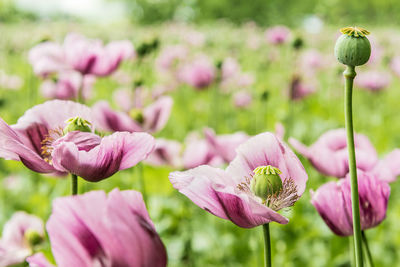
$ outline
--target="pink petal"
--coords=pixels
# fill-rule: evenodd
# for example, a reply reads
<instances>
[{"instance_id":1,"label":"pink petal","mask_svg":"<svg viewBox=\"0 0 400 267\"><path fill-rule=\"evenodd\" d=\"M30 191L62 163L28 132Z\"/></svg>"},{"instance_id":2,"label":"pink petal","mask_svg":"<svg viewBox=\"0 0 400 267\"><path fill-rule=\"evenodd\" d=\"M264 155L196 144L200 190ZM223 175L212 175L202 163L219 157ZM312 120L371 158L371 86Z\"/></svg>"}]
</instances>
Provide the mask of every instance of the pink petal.
<instances>
[{"instance_id":1,"label":"pink petal","mask_svg":"<svg viewBox=\"0 0 400 267\"><path fill-rule=\"evenodd\" d=\"M102 139L100 144L89 151L79 150L77 146L72 142L63 142L55 148L52 155L53 159L53 166L61 171L67 171L77 175L89 181L95 182L106 178L121 170L132 167L147 157L153 150L155 142L153 137L145 133L137 133L117 132Z\"/></svg>"},{"instance_id":2,"label":"pink petal","mask_svg":"<svg viewBox=\"0 0 400 267\"><path fill-rule=\"evenodd\" d=\"M27 258L26 260L29 264L29 267L55 267L54 265L49 262L46 258L43 253L39 252Z\"/></svg>"},{"instance_id":3,"label":"pink petal","mask_svg":"<svg viewBox=\"0 0 400 267\"><path fill-rule=\"evenodd\" d=\"M93 107L93 112L99 125L99 128L104 131L108 131L112 132L117 131L140 132L143 131L141 126L125 113L113 111L109 105L107 101L98 101Z\"/></svg>"},{"instance_id":4,"label":"pink petal","mask_svg":"<svg viewBox=\"0 0 400 267\"><path fill-rule=\"evenodd\" d=\"M390 182L394 182L397 178L398 175L400 175L400 149L395 149L387 155L386 155L384 159L380 160L375 166L372 172L374 174L380 179L390 183Z\"/></svg>"},{"instance_id":5,"label":"pink petal","mask_svg":"<svg viewBox=\"0 0 400 267\"><path fill-rule=\"evenodd\" d=\"M160 98L155 102L149 106L145 108L143 112L144 120L144 127L147 131L152 132L156 132L161 130L165 126L169 119L173 103L172 97L165 96Z\"/></svg>"}]
</instances>

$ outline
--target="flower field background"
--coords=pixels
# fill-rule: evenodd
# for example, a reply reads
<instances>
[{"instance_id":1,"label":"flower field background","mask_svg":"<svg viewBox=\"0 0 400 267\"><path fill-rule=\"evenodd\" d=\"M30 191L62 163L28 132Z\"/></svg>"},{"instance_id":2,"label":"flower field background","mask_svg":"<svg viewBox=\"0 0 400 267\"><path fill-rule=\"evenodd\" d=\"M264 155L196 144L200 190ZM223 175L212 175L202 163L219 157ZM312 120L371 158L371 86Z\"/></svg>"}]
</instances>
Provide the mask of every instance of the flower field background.
<instances>
[{"instance_id":1,"label":"flower field background","mask_svg":"<svg viewBox=\"0 0 400 267\"><path fill-rule=\"evenodd\" d=\"M124 23L107 26L79 23L55 22L0 24L0 117L12 125L30 108L45 101L41 87L43 80L35 75L28 58L29 50L44 40L62 43L67 33L76 32L90 38L102 39L105 43L116 40L130 40L136 49L145 42L158 41L158 48L142 58L125 60L114 74L96 79L86 105L93 106L98 100L107 100L114 109L120 108L115 96L121 88L134 91L139 80L144 94L155 95L159 94L172 96L173 102L171 114L165 127L152 135L182 143L183 152L190 142L189 134L194 132L203 140L205 126L213 129L217 135L244 132L252 136L266 131L277 132L283 125L285 143L291 136L309 146L328 130L344 128L343 95L343 65L337 63L333 53L334 44L339 34L338 28L345 25L326 26L320 33L311 33L301 29L292 28L287 39L281 45L268 42L265 27L250 23L238 25L217 21L203 26L169 23L151 26L140 26ZM149 214L167 250L169 266L262 266L263 252L262 232L260 228L244 229L205 212L173 188L168 178L170 172L183 169L181 162L184 153L180 153L175 166L153 166L148 163L118 172L109 178L95 184L79 179L79 192L101 189L110 192L113 188L143 190L140 175L144 177ZM400 30L393 28L368 27L371 32L372 55L369 63L357 69L354 97L354 115L355 131L367 136L381 157L400 146L400 122L398 118L400 93L400 66L395 61L399 56ZM324 183L338 179L324 176L315 170L306 158L299 156L309 176L305 193L295 205L280 212L290 219L288 225L271 224L273 262L275 266L350 266L349 238L334 236L310 202L310 190L315 190ZM56 177L31 172L19 162L0 159L0 229L14 212L22 210L35 215L46 221L51 213L52 199L70 194L70 177ZM400 201L400 187L398 180L390 183L391 191L386 219L378 226L366 232L376 266L396 266L400 260L398 249L400 245ZM176 80L174 66L165 71L160 69L160 59L168 48L177 45L184 47L173 64L178 68L190 63L199 56L207 58L217 75L209 85L198 89L188 83ZM218 65L228 68L231 61L234 74L232 79L222 80ZM39 248L51 260L50 243L46 240ZM8 84L11 75L17 76L17 82ZM303 44L296 46L300 39Z\"/></svg>"}]
</instances>

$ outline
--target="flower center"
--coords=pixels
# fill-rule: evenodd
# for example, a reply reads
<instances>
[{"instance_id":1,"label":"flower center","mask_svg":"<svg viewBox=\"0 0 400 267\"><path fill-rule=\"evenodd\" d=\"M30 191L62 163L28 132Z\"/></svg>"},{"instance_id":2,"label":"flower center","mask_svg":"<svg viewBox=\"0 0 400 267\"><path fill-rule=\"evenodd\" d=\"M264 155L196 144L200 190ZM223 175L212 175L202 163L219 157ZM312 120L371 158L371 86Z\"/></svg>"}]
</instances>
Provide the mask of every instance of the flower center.
<instances>
[{"instance_id":1,"label":"flower center","mask_svg":"<svg viewBox=\"0 0 400 267\"><path fill-rule=\"evenodd\" d=\"M350 36L359 37L365 37L365 36L370 34L370 32L363 28L359 27L346 27L339 30L344 34L346 34Z\"/></svg>"},{"instance_id":2,"label":"flower center","mask_svg":"<svg viewBox=\"0 0 400 267\"><path fill-rule=\"evenodd\" d=\"M144 118L143 114L141 110L136 108L134 108L130 110L129 114L131 118L141 124L144 122Z\"/></svg>"},{"instance_id":3,"label":"flower center","mask_svg":"<svg viewBox=\"0 0 400 267\"><path fill-rule=\"evenodd\" d=\"M67 124L63 131L65 133L63 134L67 134L69 132L76 131L87 132L91 132L91 123L84 119L78 116L76 116L65 121L66 125Z\"/></svg>"},{"instance_id":4,"label":"flower center","mask_svg":"<svg viewBox=\"0 0 400 267\"><path fill-rule=\"evenodd\" d=\"M280 210L280 209L292 206L300 198L297 194L297 186L292 178L287 178L282 181L280 175L282 172L277 168L269 165L267 166L260 166L254 169L254 175L250 178L246 177L244 182L237 185L238 189L256 197L261 201L261 203L276 211Z\"/></svg>"}]
</instances>

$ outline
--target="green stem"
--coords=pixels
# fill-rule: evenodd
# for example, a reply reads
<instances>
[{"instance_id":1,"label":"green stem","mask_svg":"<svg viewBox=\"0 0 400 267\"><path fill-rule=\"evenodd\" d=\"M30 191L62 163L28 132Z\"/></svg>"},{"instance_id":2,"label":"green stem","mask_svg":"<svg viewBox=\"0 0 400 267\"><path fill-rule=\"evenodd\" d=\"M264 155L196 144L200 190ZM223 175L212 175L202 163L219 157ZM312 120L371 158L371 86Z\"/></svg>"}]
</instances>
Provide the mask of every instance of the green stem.
<instances>
[{"instance_id":1,"label":"green stem","mask_svg":"<svg viewBox=\"0 0 400 267\"><path fill-rule=\"evenodd\" d=\"M351 181L351 199L352 203L353 225L354 247L356 263L356 267L362 267L363 265L361 234L360 214L359 207L359 198L358 191L357 174L355 153L354 140L353 122L352 115L352 97L353 81L356 75L355 68L354 66L346 66L346 69L343 74L345 78L345 121L347 137L347 143L349 158L349 170Z\"/></svg>"},{"instance_id":2,"label":"green stem","mask_svg":"<svg viewBox=\"0 0 400 267\"><path fill-rule=\"evenodd\" d=\"M371 252L370 251L368 243L366 236L365 231L362 231L362 238L364 245L365 250L369 264L370 267L374 267L374 265Z\"/></svg>"},{"instance_id":3,"label":"green stem","mask_svg":"<svg viewBox=\"0 0 400 267\"><path fill-rule=\"evenodd\" d=\"M349 252L350 262L350 266L354 266L355 261L354 248L353 244L353 240L352 236L350 236L348 237L349 243Z\"/></svg>"},{"instance_id":4,"label":"green stem","mask_svg":"<svg viewBox=\"0 0 400 267\"><path fill-rule=\"evenodd\" d=\"M71 187L72 195L77 195L78 193L78 179L77 175L73 174L71 174Z\"/></svg>"},{"instance_id":5,"label":"green stem","mask_svg":"<svg viewBox=\"0 0 400 267\"><path fill-rule=\"evenodd\" d=\"M272 266L271 261L271 247L270 236L269 223L263 225L264 241L264 266L266 267L270 267Z\"/></svg>"},{"instance_id":6,"label":"green stem","mask_svg":"<svg viewBox=\"0 0 400 267\"><path fill-rule=\"evenodd\" d=\"M142 163L139 163L137 166L138 171L142 195L143 196L143 200L147 207L147 197L146 186L143 173L143 167Z\"/></svg>"}]
</instances>

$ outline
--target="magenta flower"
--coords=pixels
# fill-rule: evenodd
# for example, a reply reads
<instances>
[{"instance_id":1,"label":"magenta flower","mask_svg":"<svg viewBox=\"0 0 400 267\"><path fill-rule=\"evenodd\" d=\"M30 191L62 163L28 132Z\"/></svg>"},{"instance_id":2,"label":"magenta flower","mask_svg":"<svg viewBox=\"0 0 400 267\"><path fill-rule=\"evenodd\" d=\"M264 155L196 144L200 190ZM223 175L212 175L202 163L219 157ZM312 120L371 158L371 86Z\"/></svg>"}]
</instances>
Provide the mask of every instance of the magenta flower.
<instances>
[{"instance_id":1,"label":"magenta flower","mask_svg":"<svg viewBox=\"0 0 400 267\"><path fill-rule=\"evenodd\" d=\"M62 72L59 76L56 81L50 79L45 81L41 84L40 89L42 94L45 98L52 99L73 100L78 99L78 95L82 89L81 95L82 94L83 99L88 99L91 95L91 90L93 85L95 81L95 77L91 75L87 75L83 76L77 72L70 71L68 72Z\"/></svg>"},{"instance_id":2,"label":"magenta flower","mask_svg":"<svg viewBox=\"0 0 400 267\"><path fill-rule=\"evenodd\" d=\"M36 106L29 110L18 120L17 124L9 126L0 118L0 157L20 161L31 170L42 173L67 172L77 175L89 181L98 181L106 178L123 169L130 168L147 157L154 147L154 138L145 133L137 133L119 132L102 138L94 133L94 128L97 123L93 118L92 111L86 106L70 101L52 100ZM70 127L78 127L76 129Z\"/></svg>"},{"instance_id":3,"label":"magenta flower","mask_svg":"<svg viewBox=\"0 0 400 267\"><path fill-rule=\"evenodd\" d=\"M168 140L160 138L156 140L155 148L152 153L148 157L145 161L148 164L154 166L170 166L174 168L181 168L183 163L182 162L182 146L179 142L172 140Z\"/></svg>"},{"instance_id":4,"label":"magenta flower","mask_svg":"<svg viewBox=\"0 0 400 267\"><path fill-rule=\"evenodd\" d=\"M311 164L323 175L332 176L339 178L343 178L349 172L348 163L348 155L345 129L334 129L336 130L331 130L323 134L314 144L309 147L307 147L295 139L290 137L289 142L297 151L305 157L310 160ZM365 135L359 134L355 134L355 146L357 161L357 168L366 171L370 171L378 161L376 152L373 146Z\"/></svg>"},{"instance_id":5,"label":"magenta flower","mask_svg":"<svg viewBox=\"0 0 400 267\"><path fill-rule=\"evenodd\" d=\"M312 192L312 198L311 202L315 207L322 218L331 230L336 234L340 236L349 236L353 234L353 230L351 200L350 179L349 174L346 178L335 182L329 182L320 187L316 192ZM390 188L388 184L372 175L359 170L358 173L358 184L360 207L361 230L365 230L377 226L385 219L390 192Z\"/></svg>"},{"instance_id":6,"label":"magenta flower","mask_svg":"<svg viewBox=\"0 0 400 267\"><path fill-rule=\"evenodd\" d=\"M359 87L364 88L368 90L373 92L382 90L389 86L391 82L391 77L388 73L384 72L376 71L369 71L358 74L355 80L356 83Z\"/></svg>"},{"instance_id":7,"label":"magenta flower","mask_svg":"<svg viewBox=\"0 0 400 267\"><path fill-rule=\"evenodd\" d=\"M49 236L52 250L57 266L62 267L78 266L82 267L105 266L124 266L128 267L145 266L166 266L167 256L165 248L149 216L140 193L135 191L121 191L115 189L107 195L102 191L94 191L78 196L58 198L53 203L53 210L46 226Z\"/></svg>"},{"instance_id":8,"label":"magenta flower","mask_svg":"<svg viewBox=\"0 0 400 267\"><path fill-rule=\"evenodd\" d=\"M164 128L169 118L173 103L172 98L168 96L161 97L150 105L143 109L132 109L129 113L113 111L107 101L99 101L92 107L96 116L99 128L104 131L112 132L117 131L140 132L144 131L149 132L157 132Z\"/></svg>"},{"instance_id":9,"label":"magenta flower","mask_svg":"<svg viewBox=\"0 0 400 267\"><path fill-rule=\"evenodd\" d=\"M53 73L68 70L75 70L84 75L92 74L98 76L105 76L109 75L117 69L122 60L133 58L136 54L130 41L119 41L111 42L105 46L100 40L90 40L79 34L73 33L69 33L65 38L63 46L52 42L44 42L31 49L29 56L29 62L33 65L34 71L37 75L44 76Z\"/></svg>"},{"instance_id":10,"label":"magenta flower","mask_svg":"<svg viewBox=\"0 0 400 267\"><path fill-rule=\"evenodd\" d=\"M274 45L279 45L284 43L289 40L290 34L291 34L289 29L287 27L283 26L275 26L270 28L265 31L265 37L267 42Z\"/></svg>"},{"instance_id":11,"label":"magenta flower","mask_svg":"<svg viewBox=\"0 0 400 267\"><path fill-rule=\"evenodd\" d=\"M207 87L214 81L215 75L215 69L211 61L207 57L203 56L197 58L191 62L184 65L178 72L178 76L180 81L198 89L202 89Z\"/></svg>"},{"instance_id":12,"label":"magenta flower","mask_svg":"<svg viewBox=\"0 0 400 267\"><path fill-rule=\"evenodd\" d=\"M25 262L26 257L30 256L32 253L33 246L44 238L44 226L42 220L35 216L20 211L13 214L12 218L4 225L2 236L0 240L0 266L9 266Z\"/></svg>"},{"instance_id":13,"label":"magenta flower","mask_svg":"<svg viewBox=\"0 0 400 267\"><path fill-rule=\"evenodd\" d=\"M182 172L174 172L170 174L170 180L174 187L203 209L221 218L230 220L237 225L244 228L251 228L274 221L285 225L289 220L276 211L291 206L297 201L304 191L308 177L301 163L292 151L276 137L270 133L264 133L253 137L238 147L236 157L225 170L206 166L202 166ZM252 188L254 174L260 169L269 168L276 171L275 176L280 178L281 184L280 189L273 193L263 197L259 197L259 192L255 193Z\"/></svg>"}]
</instances>

